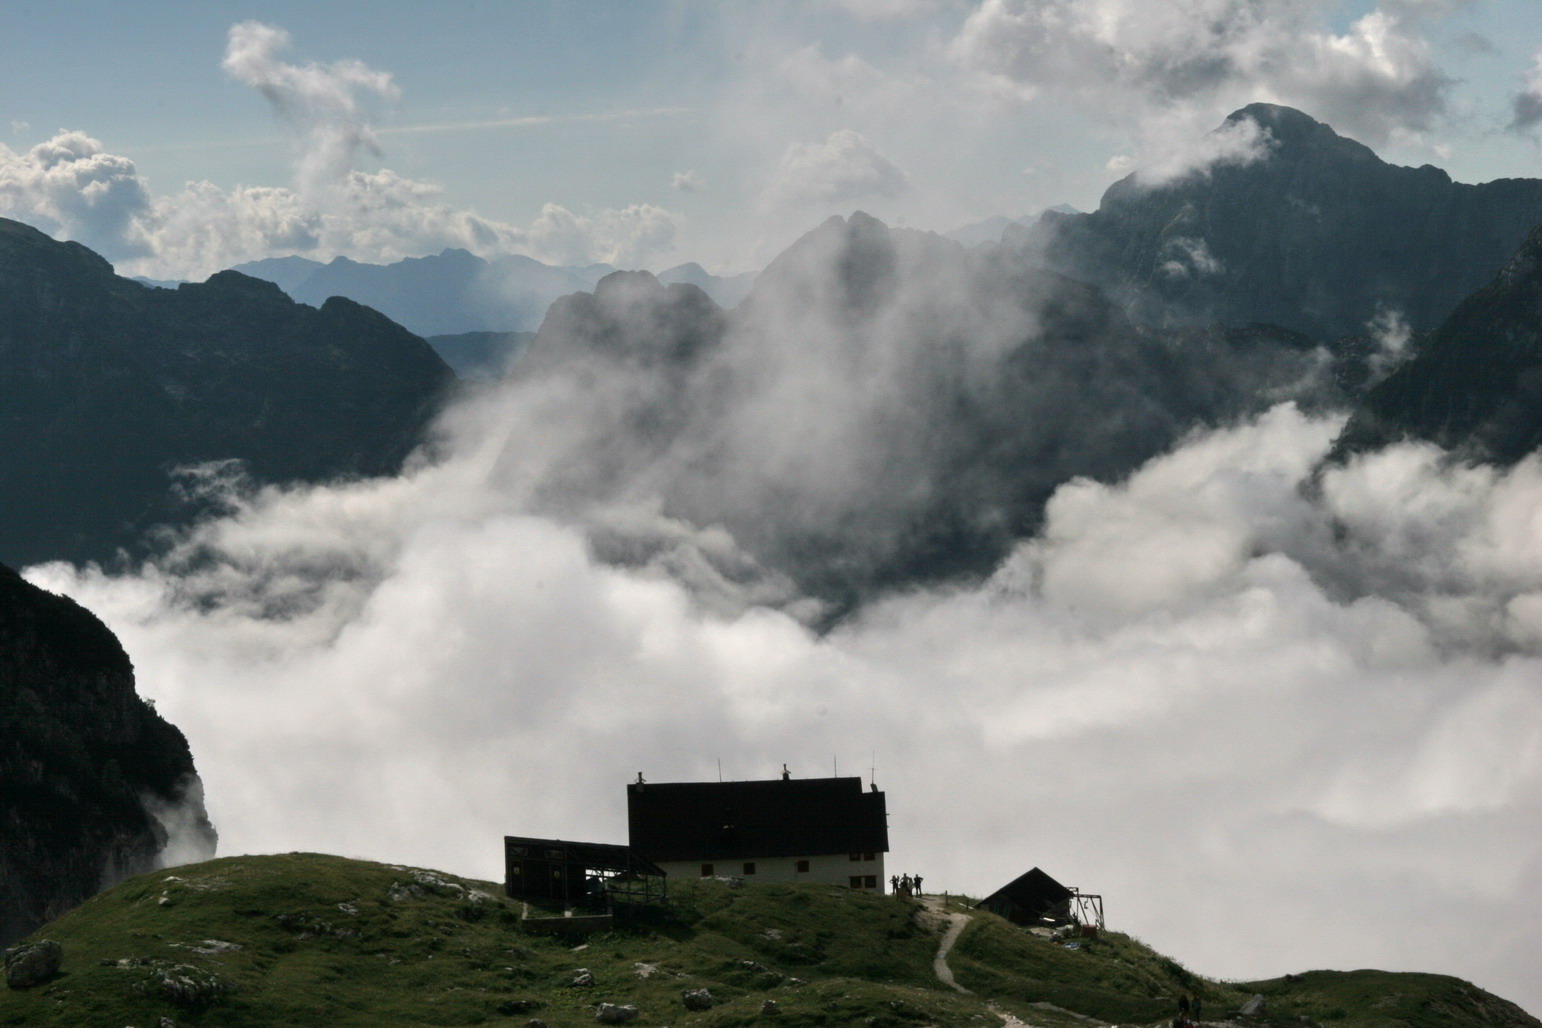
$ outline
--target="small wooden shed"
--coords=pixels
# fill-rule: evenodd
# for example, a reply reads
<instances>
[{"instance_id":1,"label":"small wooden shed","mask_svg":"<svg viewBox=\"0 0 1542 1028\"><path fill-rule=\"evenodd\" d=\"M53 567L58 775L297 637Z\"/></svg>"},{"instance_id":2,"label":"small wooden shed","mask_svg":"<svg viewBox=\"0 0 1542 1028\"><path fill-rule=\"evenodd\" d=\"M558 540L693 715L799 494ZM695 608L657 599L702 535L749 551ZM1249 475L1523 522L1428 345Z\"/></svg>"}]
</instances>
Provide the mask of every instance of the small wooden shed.
<instances>
[{"instance_id":1,"label":"small wooden shed","mask_svg":"<svg viewBox=\"0 0 1542 1028\"><path fill-rule=\"evenodd\" d=\"M1075 891L1061 884L1039 868L1035 867L977 903L975 908L987 910L1020 925L1037 925L1045 922L1064 923L1072 920L1071 906Z\"/></svg>"}]
</instances>

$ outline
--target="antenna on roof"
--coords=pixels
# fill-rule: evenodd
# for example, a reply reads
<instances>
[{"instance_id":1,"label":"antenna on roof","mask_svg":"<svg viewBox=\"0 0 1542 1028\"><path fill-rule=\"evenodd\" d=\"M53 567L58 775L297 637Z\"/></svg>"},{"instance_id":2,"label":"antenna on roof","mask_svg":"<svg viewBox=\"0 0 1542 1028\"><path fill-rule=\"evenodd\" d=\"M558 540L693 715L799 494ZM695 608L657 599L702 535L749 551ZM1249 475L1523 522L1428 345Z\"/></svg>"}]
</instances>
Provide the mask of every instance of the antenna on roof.
<instances>
[{"instance_id":1,"label":"antenna on roof","mask_svg":"<svg viewBox=\"0 0 1542 1028\"><path fill-rule=\"evenodd\" d=\"M721 762L721 758L717 759L719 783L723 782Z\"/></svg>"},{"instance_id":2,"label":"antenna on roof","mask_svg":"<svg viewBox=\"0 0 1542 1028\"><path fill-rule=\"evenodd\" d=\"M836 755L832 753L832 763L833 777L839 777L838 772L838 760Z\"/></svg>"},{"instance_id":3,"label":"antenna on roof","mask_svg":"<svg viewBox=\"0 0 1542 1028\"><path fill-rule=\"evenodd\" d=\"M876 792L876 750L872 750L872 762L870 766L870 788Z\"/></svg>"}]
</instances>

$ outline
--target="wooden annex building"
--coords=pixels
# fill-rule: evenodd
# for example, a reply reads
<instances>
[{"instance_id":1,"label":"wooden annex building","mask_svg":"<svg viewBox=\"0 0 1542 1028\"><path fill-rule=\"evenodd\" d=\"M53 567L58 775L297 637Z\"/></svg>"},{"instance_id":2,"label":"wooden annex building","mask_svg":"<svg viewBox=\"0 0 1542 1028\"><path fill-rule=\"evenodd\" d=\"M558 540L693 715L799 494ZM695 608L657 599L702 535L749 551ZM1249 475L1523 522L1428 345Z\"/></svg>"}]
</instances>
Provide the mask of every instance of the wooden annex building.
<instances>
[{"instance_id":1,"label":"wooden annex building","mask_svg":"<svg viewBox=\"0 0 1542 1028\"><path fill-rule=\"evenodd\" d=\"M1063 923L1071 919L1071 904L1075 893L1038 868L1034 868L975 904L977 908L987 910L1018 924L1031 925L1049 921Z\"/></svg>"},{"instance_id":2,"label":"wooden annex building","mask_svg":"<svg viewBox=\"0 0 1542 1028\"><path fill-rule=\"evenodd\" d=\"M885 888L884 857L888 849L886 796L874 786L866 790L860 777L793 779L785 773L781 779L698 783L647 783L641 779L628 786L629 846L671 875L690 877L736 877L765 882L810 881L880 892Z\"/></svg>"},{"instance_id":3,"label":"wooden annex building","mask_svg":"<svg viewBox=\"0 0 1542 1028\"><path fill-rule=\"evenodd\" d=\"M663 904L667 896L665 871L626 847L618 845L506 836L505 840L506 894L510 897L562 906L566 910L610 914L618 908Z\"/></svg>"},{"instance_id":4,"label":"wooden annex building","mask_svg":"<svg viewBox=\"0 0 1542 1028\"><path fill-rule=\"evenodd\" d=\"M976 903L976 908L987 910L1020 925L1033 926L1045 924L1075 924L1103 929L1104 925L1102 895L1084 893L1073 887L1064 886L1037 866Z\"/></svg>"}]
</instances>

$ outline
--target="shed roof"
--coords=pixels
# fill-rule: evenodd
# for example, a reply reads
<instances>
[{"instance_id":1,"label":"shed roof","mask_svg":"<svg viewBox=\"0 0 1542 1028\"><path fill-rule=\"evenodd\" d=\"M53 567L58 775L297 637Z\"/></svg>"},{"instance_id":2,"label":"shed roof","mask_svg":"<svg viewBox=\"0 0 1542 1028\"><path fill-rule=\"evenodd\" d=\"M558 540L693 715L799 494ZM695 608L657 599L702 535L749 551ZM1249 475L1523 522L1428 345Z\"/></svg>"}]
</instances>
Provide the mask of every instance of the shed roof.
<instances>
[{"instance_id":1,"label":"shed roof","mask_svg":"<svg viewBox=\"0 0 1542 1028\"><path fill-rule=\"evenodd\" d=\"M1035 913L1052 908L1073 898L1074 891L1061 884L1039 868L1034 867L976 904L980 908L995 909L1004 903L1023 911Z\"/></svg>"},{"instance_id":2,"label":"shed roof","mask_svg":"<svg viewBox=\"0 0 1542 1028\"><path fill-rule=\"evenodd\" d=\"M632 849L657 862L812 856L856 852L887 852L888 846L885 798L881 791L865 791L859 777L701 783L633 783L628 786L629 836Z\"/></svg>"}]
</instances>

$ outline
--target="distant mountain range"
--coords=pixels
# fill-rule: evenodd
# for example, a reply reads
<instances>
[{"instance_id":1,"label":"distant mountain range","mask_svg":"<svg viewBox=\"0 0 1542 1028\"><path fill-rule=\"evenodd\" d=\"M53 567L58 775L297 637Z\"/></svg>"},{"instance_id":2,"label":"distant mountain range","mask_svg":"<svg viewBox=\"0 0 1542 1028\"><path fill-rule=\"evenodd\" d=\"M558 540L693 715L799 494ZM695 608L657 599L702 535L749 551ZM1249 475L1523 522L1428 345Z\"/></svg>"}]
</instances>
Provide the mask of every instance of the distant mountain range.
<instances>
[{"instance_id":1,"label":"distant mountain range","mask_svg":"<svg viewBox=\"0 0 1542 1028\"><path fill-rule=\"evenodd\" d=\"M944 236L970 248L1000 242L1008 229L1014 226L1022 228L1033 225L1047 212L1069 215L1081 214L1077 209L1066 204L1058 204L1034 213L1014 218L998 215L943 233Z\"/></svg>"},{"instance_id":2,"label":"distant mountain range","mask_svg":"<svg viewBox=\"0 0 1542 1028\"><path fill-rule=\"evenodd\" d=\"M571 267L550 266L526 256L504 256L489 262L462 249L446 249L437 255L406 259L387 265L364 264L342 256L325 263L295 256L258 260L231 269L275 284L296 301L319 307L331 296L342 296L375 309L424 338L478 332L505 333L537 329L551 302L560 296L592 289L599 279L617 269L605 264ZM669 269L658 276L664 282L687 282L704 290L723 306L735 306L748 292L755 275L713 276L693 262Z\"/></svg>"},{"instance_id":3,"label":"distant mountain range","mask_svg":"<svg viewBox=\"0 0 1542 1028\"><path fill-rule=\"evenodd\" d=\"M0 561L18 565L50 559L109 561L120 547L138 547L148 526L183 515L169 472L180 466L237 459L258 481L315 480L396 472L454 382L452 372L425 342L378 313L349 300L334 297L318 309L294 303L272 284L229 271L174 290L152 288L118 277L105 260L77 243L60 243L18 222L0 219L0 519Z\"/></svg>"},{"instance_id":4,"label":"distant mountain range","mask_svg":"<svg viewBox=\"0 0 1542 1028\"><path fill-rule=\"evenodd\" d=\"M1538 445L1535 238L1516 254L1529 227L1542 221L1542 181L1457 185L1436 168L1397 168L1298 111L1259 103L1232 114L1222 129L1253 119L1264 147L1254 157L1151 185L1133 176L1113 185L1093 214L1044 212L1033 226L1005 225L1002 243L971 248L937 234L889 228L861 213L815 228L756 277L718 278L691 264L661 274L547 266L523 257L489 262L459 250L382 266L287 257L246 265L272 281L225 271L202 284L155 290L116 277L100 257L12 222L0 222L0 490L8 497L0 560L105 559L175 512L169 469L237 457L262 481L390 473L420 438L452 373L427 345L377 311L411 314L419 328L492 324L522 309L541 331L461 327L432 341L465 378L577 376L590 384L561 415L582 442L540 501L567 510L652 494L670 517L727 527L760 563L840 606L877 589L987 569L1037 524L1047 496L1074 476L1116 479L1198 426L1223 424L1288 398L1308 407L1354 410L1342 453L1412 435L1491 459L1508 461ZM1392 374L1366 323L1390 310L1421 330ZM816 480L833 460L850 464L838 488ZM649 550L616 543L625 560Z\"/></svg>"},{"instance_id":5,"label":"distant mountain range","mask_svg":"<svg viewBox=\"0 0 1542 1028\"><path fill-rule=\"evenodd\" d=\"M1414 330L1433 330L1469 294L1483 286L1514 253L1529 230L1542 220L1542 179L1505 179L1478 185L1456 183L1438 167L1396 167L1298 110L1269 104L1253 104L1230 115L1219 132L1234 132L1241 121L1256 122L1263 145L1255 159L1223 161L1160 185L1146 185L1139 171L1110 186L1093 214L1047 215L1029 229L1008 228L1005 242L1057 271L1099 286L1147 322L1272 323L1319 338L1362 334L1381 311L1398 312Z\"/></svg>"}]
</instances>

